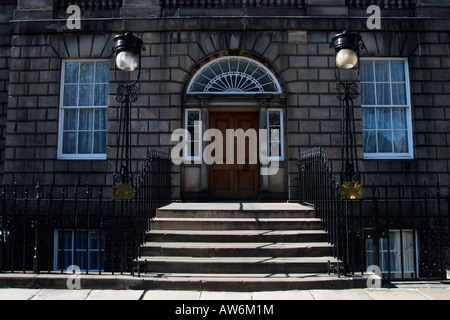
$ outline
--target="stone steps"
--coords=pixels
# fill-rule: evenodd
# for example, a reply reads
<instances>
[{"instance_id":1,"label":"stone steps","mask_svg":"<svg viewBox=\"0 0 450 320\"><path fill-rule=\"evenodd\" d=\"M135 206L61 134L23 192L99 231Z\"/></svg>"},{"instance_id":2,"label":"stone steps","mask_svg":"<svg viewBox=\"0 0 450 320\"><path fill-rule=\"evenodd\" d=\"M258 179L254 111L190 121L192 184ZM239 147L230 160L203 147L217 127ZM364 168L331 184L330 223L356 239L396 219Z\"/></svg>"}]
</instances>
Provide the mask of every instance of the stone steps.
<instances>
[{"instance_id":1,"label":"stone steps","mask_svg":"<svg viewBox=\"0 0 450 320\"><path fill-rule=\"evenodd\" d=\"M322 220L311 218L294 218L290 219L286 218L282 218L278 219L274 218L194 218L157 218L151 222L152 229L177 230L181 229L188 230L267 230L291 230L295 229L306 230L316 230L322 228Z\"/></svg>"},{"instance_id":2,"label":"stone steps","mask_svg":"<svg viewBox=\"0 0 450 320\"><path fill-rule=\"evenodd\" d=\"M207 208L204 206L180 203L174 203L168 206L157 210L157 217L162 218L257 218L261 219L270 218L315 218L316 216L315 211L308 207L297 205L299 204L285 204L280 208L279 204L267 203L209 203Z\"/></svg>"},{"instance_id":3,"label":"stone steps","mask_svg":"<svg viewBox=\"0 0 450 320\"><path fill-rule=\"evenodd\" d=\"M190 290L215 291L247 292L258 291L308 290L321 289L342 289L363 288L367 280L362 277L343 277L339 278L335 275L329 275L322 273L305 273L297 274L293 273L285 274L272 274L268 273L258 274L236 274L226 273L222 274L218 273L207 274L197 273L148 273L142 276L148 287L154 290Z\"/></svg>"},{"instance_id":4,"label":"stone steps","mask_svg":"<svg viewBox=\"0 0 450 320\"><path fill-rule=\"evenodd\" d=\"M190 256L195 257L293 257L314 257L331 256L333 253L333 247L325 243L285 243L243 242L236 243L228 242L223 243L207 242L168 242L164 243L152 242L142 246L141 253L144 256L183 256L188 251Z\"/></svg>"},{"instance_id":5,"label":"stone steps","mask_svg":"<svg viewBox=\"0 0 450 320\"><path fill-rule=\"evenodd\" d=\"M327 261L338 262L332 257L201 257L179 256L144 256L140 259L146 261L147 270L151 270L151 272L166 273L233 273L237 274L242 273L267 273L271 274L288 273L327 273Z\"/></svg>"},{"instance_id":6,"label":"stone steps","mask_svg":"<svg viewBox=\"0 0 450 320\"><path fill-rule=\"evenodd\" d=\"M143 277L151 282L155 289L247 291L329 288L346 288L356 285L351 279L328 275L328 262L338 263L333 256L334 248L327 241L327 233L322 230L322 221L316 218L316 213L313 209L296 204L275 203L199 203L193 204L175 203L158 210L156 218L150 223L151 229L146 235L146 243L141 247L139 260Z\"/></svg>"},{"instance_id":7,"label":"stone steps","mask_svg":"<svg viewBox=\"0 0 450 320\"><path fill-rule=\"evenodd\" d=\"M327 233L321 230L151 230L146 235L146 241L165 242L231 242L235 243L244 242L260 242L264 243L293 242L327 242Z\"/></svg>"}]
</instances>

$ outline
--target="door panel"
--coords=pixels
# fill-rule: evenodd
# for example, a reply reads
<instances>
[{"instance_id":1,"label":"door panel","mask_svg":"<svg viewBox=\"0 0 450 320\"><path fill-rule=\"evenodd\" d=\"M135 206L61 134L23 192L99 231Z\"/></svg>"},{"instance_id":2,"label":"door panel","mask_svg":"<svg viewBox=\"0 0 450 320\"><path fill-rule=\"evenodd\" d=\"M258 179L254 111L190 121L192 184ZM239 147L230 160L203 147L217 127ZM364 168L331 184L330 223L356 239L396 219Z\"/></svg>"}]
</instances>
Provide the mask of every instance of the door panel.
<instances>
[{"instance_id":1,"label":"door panel","mask_svg":"<svg viewBox=\"0 0 450 320\"><path fill-rule=\"evenodd\" d=\"M252 150L254 154L250 154L250 138L245 138L245 150L241 150L244 154L244 163L238 163L238 145L236 138L234 142L234 149L229 151L234 151L234 160L232 164L226 164L227 154L227 148L232 146L231 142L226 140L226 129L241 129L245 132L250 129L254 129L256 133L256 137L254 142L258 145L258 139L257 135L258 129L258 113L230 112L219 112L217 113L210 113L210 128L220 130L224 138L223 160L223 164L212 164L210 167L210 192L213 199L241 200L246 199L250 200L258 198L259 192L259 174L258 149ZM252 161L256 163L249 163Z\"/></svg>"}]
</instances>

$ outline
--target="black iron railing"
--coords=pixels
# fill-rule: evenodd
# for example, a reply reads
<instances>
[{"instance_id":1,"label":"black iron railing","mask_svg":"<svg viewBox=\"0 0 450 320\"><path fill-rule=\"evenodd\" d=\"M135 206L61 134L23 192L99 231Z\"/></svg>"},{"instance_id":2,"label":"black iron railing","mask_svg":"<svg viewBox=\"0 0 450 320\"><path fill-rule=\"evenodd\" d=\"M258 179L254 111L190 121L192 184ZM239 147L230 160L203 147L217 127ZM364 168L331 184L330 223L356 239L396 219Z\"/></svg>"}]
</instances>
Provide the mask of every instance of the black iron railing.
<instances>
[{"instance_id":1,"label":"black iron railing","mask_svg":"<svg viewBox=\"0 0 450 320\"><path fill-rule=\"evenodd\" d=\"M446 279L446 270L450 269L450 187L437 185L433 186L424 184L420 186L402 185L364 185L364 175L362 175L363 186L362 199L350 200L342 200L339 182L331 163L319 148L299 153L299 202L306 204L313 205L317 211L318 217L323 220L324 230L328 232L328 241L334 245L334 254L342 263L346 273L357 274L364 273L370 265L377 265L384 277L388 279Z\"/></svg>"},{"instance_id":2,"label":"black iron railing","mask_svg":"<svg viewBox=\"0 0 450 320\"><path fill-rule=\"evenodd\" d=\"M170 202L170 182L171 162L168 156L158 151L151 151L136 179L131 200L112 200L112 186L86 184L35 186L4 186L1 195L0 234L0 272L64 272L71 266L78 266L81 271L87 273L121 273L133 271L134 260L139 256L139 248L145 240L145 234L149 229L149 222L155 215L156 209Z\"/></svg>"},{"instance_id":3,"label":"black iron railing","mask_svg":"<svg viewBox=\"0 0 450 320\"><path fill-rule=\"evenodd\" d=\"M306 0L161 0L159 5L163 8L230 8L228 9L235 8L304 8L305 6Z\"/></svg>"},{"instance_id":4,"label":"black iron railing","mask_svg":"<svg viewBox=\"0 0 450 320\"><path fill-rule=\"evenodd\" d=\"M71 5L77 5L83 10L119 10L123 5L123 0L55 0L54 7L58 10L65 10Z\"/></svg>"},{"instance_id":5,"label":"black iron railing","mask_svg":"<svg viewBox=\"0 0 450 320\"><path fill-rule=\"evenodd\" d=\"M346 0L346 5L351 8L366 8L372 5L376 5L383 9L411 9L415 8L416 4L416 0Z\"/></svg>"}]
</instances>

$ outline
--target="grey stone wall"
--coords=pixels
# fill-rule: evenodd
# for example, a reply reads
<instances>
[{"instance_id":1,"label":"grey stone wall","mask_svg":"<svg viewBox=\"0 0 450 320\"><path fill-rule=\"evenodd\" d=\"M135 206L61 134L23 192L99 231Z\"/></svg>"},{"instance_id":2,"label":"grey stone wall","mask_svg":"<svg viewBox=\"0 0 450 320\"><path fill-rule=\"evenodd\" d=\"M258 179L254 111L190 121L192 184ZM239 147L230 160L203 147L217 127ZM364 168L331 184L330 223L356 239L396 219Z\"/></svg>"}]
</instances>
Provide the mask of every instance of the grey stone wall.
<instances>
[{"instance_id":1,"label":"grey stone wall","mask_svg":"<svg viewBox=\"0 0 450 320\"><path fill-rule=\"evenodd\" d=\"M6 126L7 121L8 99L9 73L10 60L11 42L10 27L9 23L12 18L16 8L15 1L2 1L0 4L0 181L2 181L3 177L5 154L5 148Z\"/></svg>"},{"instance_id":2,"label":"grey stone wall","mask_svg":"<svg viewBox=\"0 0 450 320\"><path fill-rule=\"evenodd\" d=\"M139 86L140 94L132 112L132 136L134 167L145 157L148 147L159 147L167 151L176 143L170 141L172 131L183 126L183 92L194 67L203 59L215 53L238 48L257 55L272 65L280 76L286 90L287 178L284 185L291 198L295 198L298 179L297 158L298 150L319 146L339 166L341 139L340 127L341 111L336 98L333 54L328 42L335 33L348 28L361 33L367 48L363 55L375 57L390 56L408 57L410 70L414 141L414 160L363 160L360 168L368 174L366 183L435 182L438 176L441 183L450 183L449 174L450 113L449 98L449 19L383 19L382 31L369 33L365 27L365 19L322 18L254 17L205 17L200 18L171 18L91 20L84 22L82 31L69 33L64 27L64 20L55 20L51 31L47 23L19 21L14 22L5 164L5 182L32 183L73 183L73 180L108 183L114 170L115 142L118 124L113 69L110 76L110 99L108 117L108 161L69 161L57 160L57 144L61 61L66 58L111 58L112 36L123 31L124 25L144 40L146 48L142 58L143 68ZM180 199L182 190L182 168L174 166L172 177L173 199ZM356 107L357 131L361 133L361 109ZM358 134L359 151L362 157L362 137Z\"/></svg>"}]
</instances>

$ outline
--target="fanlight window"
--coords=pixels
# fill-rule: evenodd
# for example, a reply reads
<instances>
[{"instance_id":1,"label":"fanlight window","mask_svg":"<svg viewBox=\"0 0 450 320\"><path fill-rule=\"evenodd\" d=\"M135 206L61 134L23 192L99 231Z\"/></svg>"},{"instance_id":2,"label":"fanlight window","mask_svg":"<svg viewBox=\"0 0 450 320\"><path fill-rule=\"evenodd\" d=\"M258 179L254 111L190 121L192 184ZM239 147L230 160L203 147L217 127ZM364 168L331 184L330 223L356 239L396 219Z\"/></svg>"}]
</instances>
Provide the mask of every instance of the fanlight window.
<instances>
[{"instance_id":1,"label":"fanlight window","mask_svg":"<svg viewBox=\"0 0 450 320\"><path fill-rule=\"evenodd\" d=\"M261 93L278 94L282 93L281 88L273 73L260 63L250 59L242 57L225 57L213 61L202 67L194 77L189 85L187 92L189 94L204 94L208 93L217 94L257 94Z\"/></svg>"}]
</instances>

